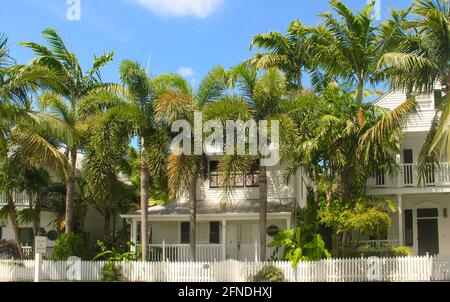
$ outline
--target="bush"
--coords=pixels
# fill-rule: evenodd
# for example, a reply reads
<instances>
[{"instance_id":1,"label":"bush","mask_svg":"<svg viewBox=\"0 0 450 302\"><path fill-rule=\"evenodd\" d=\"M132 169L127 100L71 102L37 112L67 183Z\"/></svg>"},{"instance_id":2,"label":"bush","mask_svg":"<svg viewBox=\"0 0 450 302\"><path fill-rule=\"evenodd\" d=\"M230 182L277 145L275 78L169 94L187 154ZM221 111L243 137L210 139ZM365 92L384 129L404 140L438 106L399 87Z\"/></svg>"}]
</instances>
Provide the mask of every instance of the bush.
<instances>
[{"instance_id":1,"label":"bush","mask_svg":"<svg viewBox=\"0 0 450 302\"><path fill-rule=\"evenodd\" d=\"M102 281L107 282L116 282L121 281L122 277L121 270L121 266L117 267L114 261L109 261L103 266L102 271Z\"/></svg>"},{"instance_id":2,"label":"bush","mask_svg":"<svg viewBox=\"0 0 450 302\"><path fill-rule=\"evenodd\" d=\"M414 254L411 248L409 247L403 246L399 246L401 247L397 247L393 248L389 251L393 257L399 257L414 256Z\"/></svg>"},{"instance_id":3,"label":"bush","mask_svg":"<svg viewBox=\"0 0 450 302\"><path fill-rule=\"evenodd\" d=\"M251 279L251 281L256 282L284 282L285 278L283 273L281 269L272 264L267 264L254 276Z\"/></svg>"},{"instance_id":4,"label":"bush","mask_svg":"<svg viewBox=\"0 0 450 302\"><path fill-rule=\"evenodd\" d=\"M16 242L13 240L0 240L0 259L13 259L11 258L18 259L19 257L19 251Z\"/></svg>"},{"instance_id":5,"label":"bush","mask_svg":"<svg viewBox=\"0 0 450 302\"><path fill-rule=\"evenodd\" d=\"M381 246L377 248L372 247L366 244L359 244L361 245L356 245L346 250L343 255L346 259L348 257L354 258L354 257L358 258L362 257L366 258L371 257L398 257L415 256L411 248L403 246L399 247L394 247L388 244Z\"/></svg>"},{"instance_id":6,"label":"bush","mask_svg":"<svg viewBox=\"0 0 450 302\"><path fill-rule=\"evenodd\" d=\"M84 238L82 234L70 233L64 233L60 237L56 242L56 244L53 250L52 256L54 260L67 260L71 256L76 256L82 258L85 253L86 243Z\"/></svg>"}]
</instances>

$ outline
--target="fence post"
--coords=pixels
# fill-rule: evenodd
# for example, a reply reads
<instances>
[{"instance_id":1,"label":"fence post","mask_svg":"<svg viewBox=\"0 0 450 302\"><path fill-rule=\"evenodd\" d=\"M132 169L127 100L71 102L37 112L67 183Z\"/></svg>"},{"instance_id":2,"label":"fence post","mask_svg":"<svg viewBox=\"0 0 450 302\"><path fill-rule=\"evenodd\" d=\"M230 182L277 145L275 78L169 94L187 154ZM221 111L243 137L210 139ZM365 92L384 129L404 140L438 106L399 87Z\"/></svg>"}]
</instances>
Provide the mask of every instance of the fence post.
<instances>
[{"instance_id":1,"label":"fence post","mask_svg":"<svg viewBox=\"0 0 450 302\"><path fill-rule=\"evenodd\" d=\"M166 261L166 254L165 243L165 239L163 239L162 244L162 253L163 261Z\"/></svg>"},{"instance_id":2,"label":"fence post","mask_svg":"<svg viewBox=\"0 0 450 302\"><path fill-rule=\"evenodd\" d=\"M42 255L39 253L35 253L34 270L34 282L41 282L41 269Z\"/></svg>"},{"instance_id":3,"label":"fence post","mask_svg":"<svg viewBox=\"0 0 450 302\"><path fill-rule=\"evenodd\" d=\"M430 281L432 280L433 270L433 260L434 256L430 256L428 252L427 254L428 262L428 280Z\"/></svg>"}]
</instances>

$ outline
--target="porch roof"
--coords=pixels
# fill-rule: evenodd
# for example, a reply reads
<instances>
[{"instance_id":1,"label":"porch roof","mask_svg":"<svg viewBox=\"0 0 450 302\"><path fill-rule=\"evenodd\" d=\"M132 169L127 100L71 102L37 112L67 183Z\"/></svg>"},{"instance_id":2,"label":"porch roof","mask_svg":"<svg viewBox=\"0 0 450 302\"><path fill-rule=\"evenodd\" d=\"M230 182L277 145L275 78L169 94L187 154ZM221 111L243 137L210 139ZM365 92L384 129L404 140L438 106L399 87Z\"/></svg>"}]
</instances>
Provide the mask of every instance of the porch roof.
<instances>
[{"instance_id":1,"label":"porch roof","mask_svg":"<svg viewBox=\"0 0 450 302\"><path fill-rule=\"evenodd\" d=\"M209 215L232 214L250 214L259 213L259 199L251 199L249 200L238 201L230 204L224 205L217 203L213 203L197 202L197 215ZM168 216L189 215L189 204L185 203L174 203L166 205L150 207L148 211L149 216ZM293 199L280 199L275 201L269 201L267 211L269 213L291 213L293 208ZM124 218L140 217L141 211L137 210L122 216Z\"/></svg>"}]
</instances>

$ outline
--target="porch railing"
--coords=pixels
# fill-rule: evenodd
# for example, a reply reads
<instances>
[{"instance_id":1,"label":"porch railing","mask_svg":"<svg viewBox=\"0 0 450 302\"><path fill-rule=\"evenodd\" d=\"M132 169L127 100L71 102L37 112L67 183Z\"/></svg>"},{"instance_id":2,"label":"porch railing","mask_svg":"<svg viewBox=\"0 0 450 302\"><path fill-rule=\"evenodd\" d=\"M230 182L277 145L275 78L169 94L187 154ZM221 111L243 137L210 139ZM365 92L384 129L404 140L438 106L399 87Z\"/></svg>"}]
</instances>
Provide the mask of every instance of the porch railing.
<instances>
[{"instance_id":1,"label":"porch railing","mask_svg":"<svg viewBox=\"0 0 450 302\"><path fill-rule=\"evenodd\" d=\"M190 261L191 259L190 244L150 244L149 247L149 260L152 261ZM217 261L222 260L222 246L217 244L212 245L200 244L196 244L196 259L203 261Z\"/></svg>"},{"instance_id":2,"label":"porch railing","mask_svg":"<svg viewBox=\"0 0 450 302\"><path fill-rule=\"evenodd\" d=\"M363 240L365 241L360 241L361 244L363 244L367 245L370 249L381 249L388 246L393 246L395 247L399 245L399 241L397 240Z\"/></svg>"},{"instance_id":3,"label":"porch railing","mask_svg":"<svg viewBox=\"0 0 450 302\"><path fill-rule=\"evenodd\" d=\"M219 261L227 259L254 261L259 261L259 243L255 244L240 244L235 247L226 246L226 256L223 255L223 248L221 244L196 244L196 261ZM166 244L149 244L149 261L172 261L187 262L192 260L189 244ZM276 251L272 248L267 248L266 254L268 259L275 255L277 259L281 259L282 251Z\"/></svg>"},{"instance_id":4,"label":"porch railing","mask_svg":"<svg viewBox=\"0 0 450 302\"><path fill-rule=\"evenodd\" d=\"M22 246L22 252L25 259L34 259L34 252L32 247L30 246ZM46 250L46 254L43 256L47 259L51 259L53 250L53 247L47 247Z\"/></svg>"},{"instance_id":5,"label":"porch railing","mask_svg":"<svg viewBox=\"0 0 450 302\"><path fill-rule=\"evenodd\" d=\"M368 188L387 188L410 187L417 187L419 179L417 164L400 164L400 172L398 176L394 177L390 176L384 169L374 174L374 176L368 180ZM425 186L450 186L450 163L444 162L437 165L428 165L424 177L424 182Z\"/></svg>"}]
</instances>

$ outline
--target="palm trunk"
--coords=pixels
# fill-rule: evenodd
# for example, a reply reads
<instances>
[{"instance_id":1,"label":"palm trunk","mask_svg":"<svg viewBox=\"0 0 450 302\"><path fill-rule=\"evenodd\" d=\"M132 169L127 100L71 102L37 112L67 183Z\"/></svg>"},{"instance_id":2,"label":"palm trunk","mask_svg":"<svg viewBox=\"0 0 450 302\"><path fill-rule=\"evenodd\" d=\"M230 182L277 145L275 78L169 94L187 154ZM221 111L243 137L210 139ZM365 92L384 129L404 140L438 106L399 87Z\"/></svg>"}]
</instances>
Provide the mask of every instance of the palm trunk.
<instances>
[{"instance_id":1,"label":"palm trunk","mask_svg":"<svg viewBox=\"0 0 450 302\"><path fill-rule=\"evenodd\" d=\"M110 214L108 211L104 217L104 236L108 241L110 237L111 219Z\"/></svg>"},{"instance_id":2,"label":"palm trunk","mask_svg":"<svg viewBox=\"0 0 450 302\"><path fill-rule=\"evenodd\" d=\"M74 230L73 212L75 195L76 173L77 151L77 147L74 146L70 153L70 161L71 159L70 169L67 180L66 195L66 207L65 228L65 232L68 233L73 232Z\"/></svg>"},{"instance_id":3,"label":"palm trunk","mask_svg":"<svg viewBox=\"0 0 450 302\"><path fill-rule=\"evenodd\" d=\"M145 142L144 138L141 138L141 169L140 173L141 181L141 206L140 204L141 210L141 241L142 261L147 261L148 251L148 194L150 182L150 177L149 173L147 160L145 156Z\"/></svg>"},{"instance_id":4,"label":"palm trunk","mask_svg":"<svg viewBox=\"0 0 450 302\"><path fill-rule=\"evenodd\" d=\"M23 257L22 247L20 241L19 230L19 226L17 218L17 211L15 206L13 197L12 192L8 190L6 193L7 197L7 201L9 213L9 215L13 229L15 238L16 245L18 249L19 254L19 258L22 259Z\"/></svg>"},{"instance_id":5,"label":"palm trunk","mask_svg":"<svg viewBox=\"0 0 450 302\"><path fill-rule=\"evenodd\" d=\"M300 93L303 89L302 80L302 70L300 69L302 69L300 66L299 71L299 72L297 76L297 82L298 90Z\"/></svg>"},{"instance_id":6,"label":"palm trunk","mask_svg":"<svg viewBox=\"0 0 450 302\"><path fill-rule=\"evenodd\" d=\"M359 106L363 104L362 103L364 95L364 85L363 81L360 80L360 82L357 87L356 101Z\"/></svg>"},{"instance_id":7,"label":"palm trunk","mask_svg":"<svg viewBox=\"0 0 450 302\"><path fill-rule=\"evenodd\" d=\"M36 200L34 207L34 216L35 214L33 221L33 232L35 236L39 236L40 228L41 210L41 204L39 196Z\"/></svg>"},{"instance_id":8,"label":"palm trunk","mask_svg":"<svg viewBox=\"0 0 450 302\"><path fill-rule=\"evenodd\" d=\"M266 261L266 247L267 243L266 241L267 219L267 176L265 167L260 166L260 173L258 179L259 186L260 210L260 223L259 228L260 232L260 261Z\"/></svg>"},{"instance_id":9,"label":"palm trunk","mask_svg":"<svg viewBox=\"0 0 450 302\"><path fill-rule=\"evenodd\" d=\"M197 196L196 191L197 177L195 176L194 175L190 185L189 203L190 221L190 248L192 261L196 261L196 226Z\"/></svg>"}]
</instances>

